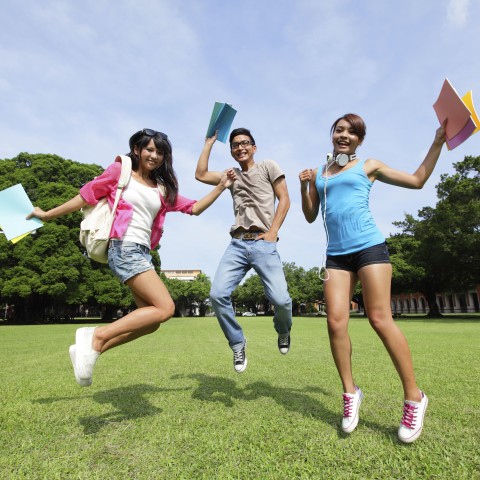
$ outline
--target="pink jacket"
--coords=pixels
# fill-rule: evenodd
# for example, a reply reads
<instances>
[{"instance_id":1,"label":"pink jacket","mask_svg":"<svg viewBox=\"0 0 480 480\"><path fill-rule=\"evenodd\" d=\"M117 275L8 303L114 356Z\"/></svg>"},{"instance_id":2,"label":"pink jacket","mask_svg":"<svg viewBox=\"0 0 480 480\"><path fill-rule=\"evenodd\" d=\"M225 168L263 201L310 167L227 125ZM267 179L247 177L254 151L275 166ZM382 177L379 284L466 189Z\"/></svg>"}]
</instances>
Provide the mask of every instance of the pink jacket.
<instances>
[{"instance_id":1,"label":"pink jacket","mask_svg":"<svg viewBox=\"0 0 480 480\"><path fill-rule=\"evenodd\" d=\"M91 205L97 204L100 199L106 197L111 208L114 204L116 189L120 177L121 167L120 157L117 157L116 161L107 168L102 174L86 184L80 190L80 194L85 201ZM161 204L160 209L153 222L151 236L151 250L157 247L163 233L163 226L167 212L180 212L192 215L192 209L196 201L178 195L174 205L167 204L160 194ZM131 204L121 198L118 204L115 218L109 238L123 238L132 216L133 208Z\"/></svg>"}]
</instances>

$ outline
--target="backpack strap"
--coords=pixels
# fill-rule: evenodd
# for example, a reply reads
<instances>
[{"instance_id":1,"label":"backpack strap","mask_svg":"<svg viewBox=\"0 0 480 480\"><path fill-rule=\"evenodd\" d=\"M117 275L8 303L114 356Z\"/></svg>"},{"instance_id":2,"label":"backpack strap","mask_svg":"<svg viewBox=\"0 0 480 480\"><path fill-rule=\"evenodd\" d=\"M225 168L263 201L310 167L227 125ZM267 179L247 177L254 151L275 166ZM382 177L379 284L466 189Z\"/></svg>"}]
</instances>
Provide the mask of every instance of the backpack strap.
<instances>
[{"instance_id":1,"label":"backpack strap","mask_svg":"<svg viewBox=\"0 0 480 480\"><path fill-rule=\"evenodd\" d=\"M132 167L131 158L125 155L121 155L116 157L115 161L121 161L121 171L119 181L118 181L114 204L112 208L112 215L114 215L116 211L118 204L122 194L123 190L126 186L130 180Z\"/></svg>"}]
</instances>

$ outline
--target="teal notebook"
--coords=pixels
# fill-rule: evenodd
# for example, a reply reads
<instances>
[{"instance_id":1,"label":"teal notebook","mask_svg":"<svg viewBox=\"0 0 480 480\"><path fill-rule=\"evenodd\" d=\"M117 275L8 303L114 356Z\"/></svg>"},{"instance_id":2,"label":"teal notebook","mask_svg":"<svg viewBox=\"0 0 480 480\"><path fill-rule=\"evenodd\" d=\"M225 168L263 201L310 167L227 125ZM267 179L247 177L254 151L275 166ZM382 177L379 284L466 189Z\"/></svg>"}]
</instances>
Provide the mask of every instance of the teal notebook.
<instances>
[{"instance_id":1,"label":"teal notebook","mask_svg":"<svg viewBox=\"0 0 480 480\"><path fill-rule=\"evenodd\" d=\"M213 109L209 125L207 130L206 137L208 138L214 135L216 130L218 130L217 138L220 142L225 143L227 142L228 136L235 116L237 111L230 105L222 102L216 102Z\"/></svg>"}]
</instances>

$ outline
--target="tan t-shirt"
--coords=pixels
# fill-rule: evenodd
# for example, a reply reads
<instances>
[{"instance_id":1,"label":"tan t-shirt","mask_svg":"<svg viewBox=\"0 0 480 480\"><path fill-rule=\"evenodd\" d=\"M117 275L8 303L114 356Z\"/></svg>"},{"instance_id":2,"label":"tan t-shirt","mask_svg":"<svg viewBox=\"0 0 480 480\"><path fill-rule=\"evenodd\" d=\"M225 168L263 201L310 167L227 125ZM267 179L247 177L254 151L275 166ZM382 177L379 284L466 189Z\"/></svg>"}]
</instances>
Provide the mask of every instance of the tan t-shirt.
<instances>
[{"instance_id":1,"label":"tan t-shirt","mask_svg":"<svg viewBox=\"0 0 480 480\"><path fill-rule=\"evenodd\" d=\"M233 204L235 217L235 221L230 230L231 234L237 230L260 230L266 233L271 227L275 213L275 202L276 198L273 187L273 182L284 175L278 164L272 160L266 160L256 164L245 173L239 168L234 168L237 178L230 188L233 200Z\"/></svg>"}]
</instances>

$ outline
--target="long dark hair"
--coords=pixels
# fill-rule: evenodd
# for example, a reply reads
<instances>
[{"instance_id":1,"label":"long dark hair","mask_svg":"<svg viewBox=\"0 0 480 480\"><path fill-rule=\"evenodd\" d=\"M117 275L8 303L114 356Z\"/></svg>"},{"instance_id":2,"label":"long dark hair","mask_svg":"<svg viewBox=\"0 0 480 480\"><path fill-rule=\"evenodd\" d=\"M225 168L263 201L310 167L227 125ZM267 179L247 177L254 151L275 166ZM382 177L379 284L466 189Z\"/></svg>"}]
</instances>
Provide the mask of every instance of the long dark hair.
<instances>
[{"instance_id":1,"label":"long dark hair","mask_svg":"<svg viewBox=\"0 0 480 480\"><path fill-rule=\"evenodd\" d=\"M164 186L166 193L166 202L172 205L175 203L178 193L178 181L173 166L172 146L166 134L148 129L144 129L132 135L129 142L130 151L127 155L132 159L132 170L137 171L139 167L139 156L134 151L136 146L140 154L141 152L149 143L153 139L156 149L163 154L164 159L160 167L154 170L150 174L150 178L158 184Z\"/></svg>"}]
</instances>

